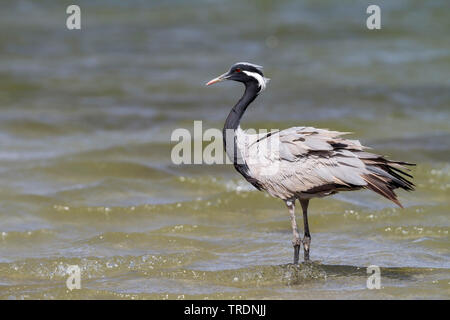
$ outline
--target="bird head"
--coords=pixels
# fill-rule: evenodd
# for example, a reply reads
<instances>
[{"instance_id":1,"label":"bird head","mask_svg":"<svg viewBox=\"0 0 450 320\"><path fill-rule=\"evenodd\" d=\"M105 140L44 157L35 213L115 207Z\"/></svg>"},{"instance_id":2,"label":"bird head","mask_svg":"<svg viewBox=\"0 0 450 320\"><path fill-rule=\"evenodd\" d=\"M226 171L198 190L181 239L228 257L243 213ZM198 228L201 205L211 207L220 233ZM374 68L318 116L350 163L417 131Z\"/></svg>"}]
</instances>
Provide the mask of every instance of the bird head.
<instances>
[{"instance_id":1,"label":"bird head","mask_svg":"<svg viewBox=\"0 0 450 320\"><path fill-rule=\"evenodd\" d=\"M246 62L240 62L235 64L231 67L229 71L213 79L206 84L207 86L226 80L231 80L241 82L247 86L251 84L256 84L259 89L258 93L264 90L267 83L270 79L264 77L261 66Z\"/></svg>"}]
</instances>

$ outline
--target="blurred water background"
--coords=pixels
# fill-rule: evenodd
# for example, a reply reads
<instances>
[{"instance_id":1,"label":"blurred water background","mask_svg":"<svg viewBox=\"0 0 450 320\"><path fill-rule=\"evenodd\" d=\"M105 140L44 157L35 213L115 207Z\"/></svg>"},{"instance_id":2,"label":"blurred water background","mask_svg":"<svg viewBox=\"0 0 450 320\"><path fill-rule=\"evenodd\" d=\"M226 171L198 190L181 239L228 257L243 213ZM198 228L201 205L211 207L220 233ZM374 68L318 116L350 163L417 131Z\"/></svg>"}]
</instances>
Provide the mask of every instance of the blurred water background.
<instances>
[{"instance_id":1,"label":"blurred water background","mask_svg":"<svg viewBox=\"0 0 450 320\"><path fill-rule=\"evenodd\" d=\"M46 299L97 298L140 299L271 298L275 299L342 298L450 298L449 202L450 188L450 5L448 1L377 1L382 11L382 30L370 31L365 27L367 1L75 1L82 9L82 31L69 31L66 27L66 7L74 1L2 0L0 15L0 299ZM237 83L205 88L203 83L226 71L233 62L249 61L263 65L266 75L272 79L266 91L254 102L243 119L242 128L286 128L297 124L354 132L353 136L379 153L419 164L412 172L418 189L415 193L398 192L405 210L370 192L345 193L310 203L310 226L312 233L312 265L293 268L290 224L285 204L253 189L230 165L173 165L170 159L170 135L175 128L192 128L194 120L203 120L203 128L221 128L229 110L243 92ZM80 265L83 289L70 292L65 286L67 265ZM382 290L367 290L366 266L381 266Z\"/></svg>"}]
</instances>

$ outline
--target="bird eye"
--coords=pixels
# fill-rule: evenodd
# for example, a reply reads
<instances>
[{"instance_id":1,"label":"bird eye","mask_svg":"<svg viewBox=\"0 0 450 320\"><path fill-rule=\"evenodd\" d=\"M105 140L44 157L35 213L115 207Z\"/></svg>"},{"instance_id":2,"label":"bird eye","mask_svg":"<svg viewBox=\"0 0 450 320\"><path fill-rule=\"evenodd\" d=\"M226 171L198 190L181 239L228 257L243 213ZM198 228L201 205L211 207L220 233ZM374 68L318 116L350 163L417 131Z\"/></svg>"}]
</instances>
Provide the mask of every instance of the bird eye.
<instances>
[{"instance_id":1,"label":"bird eye","mask_svg":"<svg viewBox=\"0 0 450 320\"><path fill-rule=\"evenodd\" d=\"M241 70L242 69L238 68L234 71L237 72L241 72Z\"/></svg>"}]
</instances>

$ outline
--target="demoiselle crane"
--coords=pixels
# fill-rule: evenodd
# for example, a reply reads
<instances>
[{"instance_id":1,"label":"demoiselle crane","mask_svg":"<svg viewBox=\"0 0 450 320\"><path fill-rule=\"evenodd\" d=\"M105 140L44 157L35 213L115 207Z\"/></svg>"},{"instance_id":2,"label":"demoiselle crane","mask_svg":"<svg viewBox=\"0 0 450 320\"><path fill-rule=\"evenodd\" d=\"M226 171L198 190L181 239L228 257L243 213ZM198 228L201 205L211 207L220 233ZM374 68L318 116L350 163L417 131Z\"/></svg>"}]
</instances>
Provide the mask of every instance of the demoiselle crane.
<instances>
[{"instance_id":1,"label":"demoiselle crane","mask_svg":"<svg viewBox=\"0 0 450 320\"><path fill-rule=\"evenodd\" d=\"M389 160L382 156L364 151L365 147L357 140L350 140L340 137L347 133L309 127L294 127L280 131L274 131L257 134L251 134L240 129L240 120L249 105L266 87L268 79L264 77L261 66L250 63L242 62L233 65L229 71L208 82L207 86L226 80L242 82L245 86L245 93L232 109L225 122L223 132L224 147L238 172L258 190L265 190L271 195L284 201L288 208L293 232L294 264L298 264L300 246L303 245L305 262L309 260L311 239L307 213L310 199L334 194L340 191L350 191L362 189L370 189L402 207L393 190L399 188L410 191L414 189L414 184L405 177L413 177L402 170L414 164ZM295 202L298 198L303 211L304 237L300 239L295 216Z\"/></svg>"}]
</instances>

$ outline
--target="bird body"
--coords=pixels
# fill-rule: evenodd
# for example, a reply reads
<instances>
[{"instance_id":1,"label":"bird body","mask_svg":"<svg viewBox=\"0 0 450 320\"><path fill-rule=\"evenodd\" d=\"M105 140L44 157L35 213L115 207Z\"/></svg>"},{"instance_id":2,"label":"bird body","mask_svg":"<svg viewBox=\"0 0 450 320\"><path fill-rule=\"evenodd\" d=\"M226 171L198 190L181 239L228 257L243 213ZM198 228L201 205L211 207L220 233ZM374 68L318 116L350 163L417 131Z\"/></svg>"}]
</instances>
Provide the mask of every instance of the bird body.
<instances>
[{"instance_id":1,"label":"bird body","mask_svg":"<svg viewBox=\"0 0 450 320\"><path fill-rule=\"evenodd\" d=\"M401 206L392 190L400 187L408 190L412 190L412 184L397 173L404 168L405 163L390 161L378 155L364 151L365 147L357 140L352 140L341 138L345 133L310 127L294 127L269 134L248 134L238 127L237 134L237 147L240 151L249 170L249 174L272 196L285 200L296 198L308 198L321 197L333 194L339 191L349 191L364 188L370 189L388 198Z\"/></svg>"},{"instance_id":2,"label":"bird body","mask_svg":"<svg viewBox=\"0 0 450 320\"><path fill-rule=\"evenodd\" d=\"M362 189L369 189L387 198L401 207L394 190L400 188L409 191L414 189L414 184L406 178L411 176L404 171L410 163L390 160L382 156L365 151L367 149L357 140L346 139L341 136L349 133L311 127L298 127L262 133L250 133L240 129L240 121L249 104L265 89L268 79L264 77L260 66L248 62L234 64L228 72L210 81L207 85L227 80L232 80L244 83L246 92L232 109L225 122L223 132L224 146L237 171L259 190L263 190L285 202L289 210L294 240L294 263L298 263L299 245L303 243L305 261L309 260L310 236L307 214L308 203L311 198L328 196L341 191L350 191ZM300 201L303 210L304 238L300 239L295 217L295 200Z\"/></svg>"}]
</instances>

